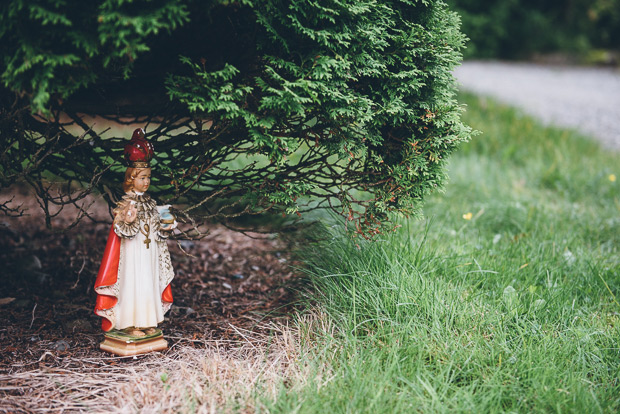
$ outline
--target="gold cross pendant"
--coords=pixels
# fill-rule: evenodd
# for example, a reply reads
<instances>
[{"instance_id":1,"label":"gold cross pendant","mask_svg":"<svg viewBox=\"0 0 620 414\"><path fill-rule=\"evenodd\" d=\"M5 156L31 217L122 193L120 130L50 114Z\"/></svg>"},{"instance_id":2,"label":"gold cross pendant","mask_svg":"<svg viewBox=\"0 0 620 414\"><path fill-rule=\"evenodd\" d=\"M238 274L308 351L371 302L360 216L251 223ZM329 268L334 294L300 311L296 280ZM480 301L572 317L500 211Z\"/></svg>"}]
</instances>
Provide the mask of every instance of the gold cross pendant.
<instances>
[{"instance_id":1,"label":"gold cross pendant","mask_svg":"<svg viewBox=\"0 0 620 414\"><path fill-rule=\"evenodd\" d=\"M150 228L149 224L144 224L144 231L142 232L146 237L144 241L144 244L146 244L146 248L149 249L151 239L149 238Z\"/></svg>"}]
</instances>

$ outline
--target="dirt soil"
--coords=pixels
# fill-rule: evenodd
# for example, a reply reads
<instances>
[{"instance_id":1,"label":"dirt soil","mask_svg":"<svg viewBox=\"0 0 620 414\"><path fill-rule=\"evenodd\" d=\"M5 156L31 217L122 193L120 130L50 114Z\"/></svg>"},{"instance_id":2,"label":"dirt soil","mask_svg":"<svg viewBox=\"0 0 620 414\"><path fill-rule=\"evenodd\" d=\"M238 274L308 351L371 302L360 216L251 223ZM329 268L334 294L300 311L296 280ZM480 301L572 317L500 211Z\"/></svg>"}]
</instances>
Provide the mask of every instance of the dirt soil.
<instances>
[{"instance_id":1,"label":"dirt soil","mask_svg":"<svg viewBox=\"0 0 620 414\"><path fill-rule=\"evenodd\" d=\"M102 352L98 347L103 338L99 318L93 312L95 297L93 287L105 246L111 220L104 202L97 202L91 210L101 223L83 220L74 228L65 232L53 232L46 228L43 216L32 197L22 190L12 189L10 194L0 194L0 201L6 200L8 195L16 195L14 202L23 203L30 215L18 218L0 217L0 402L0 412L29 411L35 409L25 402L35 383L28 383L23 374L49 371L60 367L71 372L120 364L139 367L147 357L119 358ZM251 340L252 334L264 338L273 328L287 323L295 298L293 285L298 278L292 270L287 253L287 246L272 235L256 234L245 235L214 224L208 236L200 241L168 241L176 276L172 283L174 304L161 327L171 347L163 355L181 347L201 348L217 342L218 350ZM76 211L64 211L54 222L61 227L73 219Z\"/></svg>"}]
</instances>

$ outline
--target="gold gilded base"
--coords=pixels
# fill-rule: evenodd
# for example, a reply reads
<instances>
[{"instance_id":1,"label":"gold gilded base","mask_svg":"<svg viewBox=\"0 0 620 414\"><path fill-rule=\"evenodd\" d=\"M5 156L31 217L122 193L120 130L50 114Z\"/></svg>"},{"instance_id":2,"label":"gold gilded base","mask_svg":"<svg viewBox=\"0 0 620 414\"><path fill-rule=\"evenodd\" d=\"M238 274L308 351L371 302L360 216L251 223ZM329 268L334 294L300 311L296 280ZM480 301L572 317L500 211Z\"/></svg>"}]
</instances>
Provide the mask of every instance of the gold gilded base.
<instances>
[{"instance_id":1,"label":"gold gilded base","mask_svg":"<svg viewBox=\"0 0 620 414\"><path fill-rule=\"evenodd\" d=\"M136 337L119 330L115 330L105 333L105 340L99 345L101 350L120 356L131 356L149 353L150 352L159 351L167 349L168 343L163 337L161 330L157 329L157 331L153 334L142 337Z\"/></svg>"}]
</instances>

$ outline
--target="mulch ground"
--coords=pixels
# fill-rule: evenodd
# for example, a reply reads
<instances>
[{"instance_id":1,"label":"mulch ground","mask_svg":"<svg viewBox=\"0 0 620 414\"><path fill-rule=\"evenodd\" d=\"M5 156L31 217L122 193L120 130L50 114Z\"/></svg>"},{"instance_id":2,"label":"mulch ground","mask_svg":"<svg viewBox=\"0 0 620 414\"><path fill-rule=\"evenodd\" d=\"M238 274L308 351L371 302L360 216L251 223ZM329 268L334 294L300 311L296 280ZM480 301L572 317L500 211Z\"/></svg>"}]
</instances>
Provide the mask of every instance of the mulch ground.
<instances>
[{"instance_id":1,"label":"mulch ground","mask_svg":"<svg viewBox=\"0 0 620 414\"><path fill-rule=\"evenodd\" d=\"M95 360L119 362L97 348L103 338L99 318L93 312L95 297L93 287L105 246L110 224L83 220L73 229L63 232L53 232L46 228L44 219L33 198L14 189L18 196L15 201L24 203L30 215L18 218L0 217L0 373L8 375L33 369L42 364L48 367L64 356L71 356L70 360ZM199 241L168 241L176 276L172 283L175 303L161 327L172 349L179 343L200 346L208 341L216 341L220 344L233 343L246 339L249 332L267 333L269 327L286 320L292 309L295 299L293 284L298 279L289 262L286 245L274 236L261 234L245 235L214 224L207 237ZM100 202L91 209L100 220L110 220L106 207ZM69 223L76 214L66 211L54 222L61 225ZM0 193L0 201L8 197Z\"/></svg>"}]
</instances>

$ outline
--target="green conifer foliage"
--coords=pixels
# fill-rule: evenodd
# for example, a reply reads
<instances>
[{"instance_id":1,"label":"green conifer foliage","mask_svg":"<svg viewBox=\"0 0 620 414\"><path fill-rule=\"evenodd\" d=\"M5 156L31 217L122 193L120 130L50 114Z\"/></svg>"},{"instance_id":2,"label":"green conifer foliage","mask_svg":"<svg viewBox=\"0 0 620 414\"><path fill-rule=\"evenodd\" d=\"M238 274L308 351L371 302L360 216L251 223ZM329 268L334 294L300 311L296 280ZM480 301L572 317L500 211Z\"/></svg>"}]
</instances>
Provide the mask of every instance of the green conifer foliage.
<instances>
[{"instance_id":1,"label":"green conifer foliage","mask_svg":"<svg viewBox=\"0 0 620 414\"><path fill-rule=\"evenodd\" d=\"M2 168L0 182L4 186L21 175L37 188L41 197L50 199L42 177L51 175L66 180L78 180L112 197L121 179L120 155L123 137L105 138L85 120L85 113L119 122L146 123L147 136L155 145L158 154L153 193L162 200L185 205L189 219L233 216L270 210L298 213L317 208L332 208L353 222L358 233L369 238L381 231L393 212L417 215L424 197L444 183L446 158L471 131L459 121L460 109L455 101L452 69L460 62L464 38L460 32L458 18L442 1L412 0L253 1L115 0L84 2L65 0L9 0L0 7L0 57L3 63L1 101Z\"/></svg>"}]
</instances>

